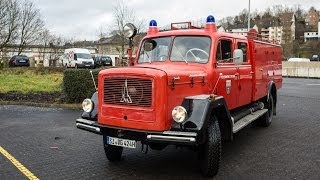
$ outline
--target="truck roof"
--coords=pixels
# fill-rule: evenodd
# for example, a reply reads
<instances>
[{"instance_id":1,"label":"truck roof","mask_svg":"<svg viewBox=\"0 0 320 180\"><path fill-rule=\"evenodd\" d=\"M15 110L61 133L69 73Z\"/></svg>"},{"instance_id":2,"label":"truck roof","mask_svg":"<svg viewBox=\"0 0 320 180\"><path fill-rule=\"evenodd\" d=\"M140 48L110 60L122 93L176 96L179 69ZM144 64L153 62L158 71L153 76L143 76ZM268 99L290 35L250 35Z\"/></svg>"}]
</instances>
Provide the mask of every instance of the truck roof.
<instances>
[{"instance_id":1,"label":"truck roof","mask_svg":"<svg viewBox=\"0 0 320 180\"><path fill-rule=\"evenodd\" d=\"M245 36L231 33L225 32L221 32L219 31L215 32L211 32L207 31L204 29L182 29L180 30L175 30L161 31L157 33L152 34L148 34L145 38L159 37L172 36L208 36L212 37L214 36L218 38L221 37L229 37L239 39L247 40L247 38Z\"/></svg>"}]
</instances>

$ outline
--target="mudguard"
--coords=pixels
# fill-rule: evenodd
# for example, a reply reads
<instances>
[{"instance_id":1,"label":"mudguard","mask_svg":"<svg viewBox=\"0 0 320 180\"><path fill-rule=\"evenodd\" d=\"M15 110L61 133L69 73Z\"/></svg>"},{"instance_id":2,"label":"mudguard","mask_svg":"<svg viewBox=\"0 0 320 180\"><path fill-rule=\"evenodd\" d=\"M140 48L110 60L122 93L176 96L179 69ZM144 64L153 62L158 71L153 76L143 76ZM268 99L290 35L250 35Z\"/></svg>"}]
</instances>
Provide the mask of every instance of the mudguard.
<instances>
[{"instance_id":1,"label":"mudguard","mask_svg":"<svg viewBox=\"0 0 320 180\"><path fill-rule=\"evenodd\" d=\"M223 139L228 140L232 140L233 136L232 128L233 126L230 113L227 107L225 100L222 96L216 96L213 98L208 95L199 95L195 96L186 97L183 102L182 105L187 111L188 116L186 121L181 124L174 122L172 128L173 129L179 129L184 131L203 132L203 131L211 118L212 114L216 116L218 120Z\"/></svg>"},{"instance_id":2,"label":"mudguard","mask_svg":"<svg viewBox=\"0 0 320 180\"><path fill-rule=\"evenodd\" d=\"M91 99L94 105L94 107L91 113L83 112L81 116L83 119L94 120L92 121L97 121L98 115L98 93L96 92L92 95Z\"/></svg>"}]
</instances>

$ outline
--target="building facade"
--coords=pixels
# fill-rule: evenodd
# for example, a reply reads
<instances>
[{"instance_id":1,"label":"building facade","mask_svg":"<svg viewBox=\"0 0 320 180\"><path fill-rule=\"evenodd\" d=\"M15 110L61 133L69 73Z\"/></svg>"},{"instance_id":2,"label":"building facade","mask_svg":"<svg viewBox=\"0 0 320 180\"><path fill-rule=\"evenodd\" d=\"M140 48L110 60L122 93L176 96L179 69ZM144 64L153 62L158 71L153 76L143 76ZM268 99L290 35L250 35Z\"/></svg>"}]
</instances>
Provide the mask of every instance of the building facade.
<instances>
[{"instance_id":1,"label":"building facade","mask_svg":"<svg viewBox=\"0 0 320 180\"><path fill-rule=\"evenodd\" d=\"M320 40L320 20L318 23L318 28L317 30L319 31L316 31L304 32L304 42L315 40Z\"/></svg>"}]
</instances>

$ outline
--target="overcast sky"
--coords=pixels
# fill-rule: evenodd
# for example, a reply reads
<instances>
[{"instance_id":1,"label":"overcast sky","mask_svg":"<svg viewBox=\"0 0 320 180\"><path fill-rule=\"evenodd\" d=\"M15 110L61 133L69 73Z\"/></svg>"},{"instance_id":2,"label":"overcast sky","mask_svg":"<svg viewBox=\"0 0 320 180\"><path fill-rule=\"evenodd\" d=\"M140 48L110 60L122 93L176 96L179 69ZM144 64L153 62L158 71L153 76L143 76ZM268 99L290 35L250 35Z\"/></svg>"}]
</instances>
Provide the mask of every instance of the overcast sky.
<instances>
[{"instance_id":1,"label":"overcast sky","mask_svg":"<svg viewBox=\"0 0 320 180\"><path fill-rule=\"evenodd\" d=\"M51 32L57 35L61 35L67 38L73 38L77 40L96 40L98 37L99 27L102 26L106 29L111 26L113 22L112 7L116 4L116 0L36 0L32 0L39 8L47 26ZM248 7L249 0L164 0L124 0L129 8L134 10L136 16L145 20L146 24L152 19L157 20L159 27L164 26L173 22L177 22L202 19L206 18L210 14L214 15L217 21L223 17L236 15L243 9ZM291 7L300 4L307 11L312 5L318 10L320 10L320 0L251 0L251 9L263 10L274 5L285 5Z\"/></svg>"}]
</instances>

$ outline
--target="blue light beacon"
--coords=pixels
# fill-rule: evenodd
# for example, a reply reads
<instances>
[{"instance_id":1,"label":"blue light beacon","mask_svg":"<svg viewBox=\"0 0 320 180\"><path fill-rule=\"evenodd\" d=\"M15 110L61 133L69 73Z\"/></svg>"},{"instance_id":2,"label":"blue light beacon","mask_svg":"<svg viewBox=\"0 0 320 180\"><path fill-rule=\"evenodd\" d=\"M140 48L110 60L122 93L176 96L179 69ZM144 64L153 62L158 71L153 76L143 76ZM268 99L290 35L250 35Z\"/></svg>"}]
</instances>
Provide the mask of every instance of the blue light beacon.
<instances>
[{"instance_id":1,"label":"blue light beacon","mask_svg":"<svg viewBox=\"0 0 320 180\"><path fill-rule=\"evenodd\" d=\"M213 32L217 32L217 28L215 22L215 18L211 15L209 15L206 20L206 24L205 29L207 31Z\"/></svg>"},{"instance_id":2,"label":"blue light beacon","mask_svg":"<svg viewBox=\"0 0 320 180\"><path fill-rule=\"evenodd\" d=\"M148 36L150 34L155 34L159 32L157 25L157 22L155 20L151 20L149 24Z\"/></svg>"}]
</instances>

